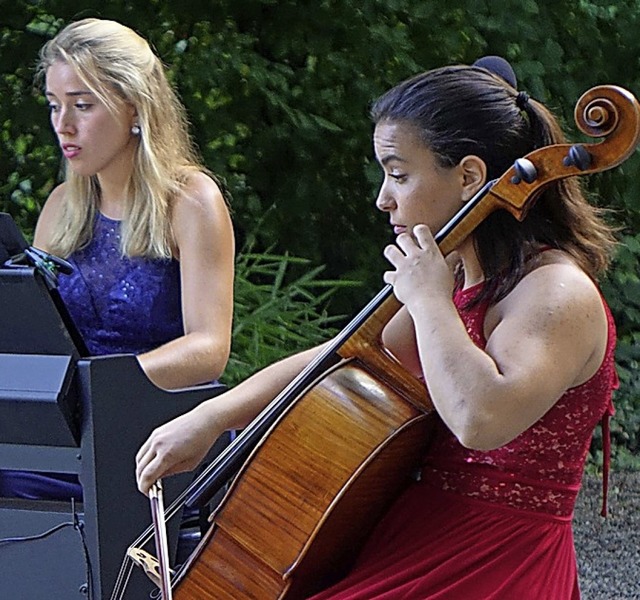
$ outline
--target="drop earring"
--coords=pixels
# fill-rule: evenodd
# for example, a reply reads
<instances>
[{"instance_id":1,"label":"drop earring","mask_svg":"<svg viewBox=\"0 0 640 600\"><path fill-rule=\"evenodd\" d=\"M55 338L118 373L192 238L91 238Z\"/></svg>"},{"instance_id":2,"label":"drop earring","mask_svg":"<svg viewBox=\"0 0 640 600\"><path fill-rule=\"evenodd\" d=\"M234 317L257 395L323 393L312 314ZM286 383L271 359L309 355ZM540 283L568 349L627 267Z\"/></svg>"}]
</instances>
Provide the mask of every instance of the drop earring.
<instances>
[{"instance_id":1,"label":"drop earring","mask_svg":"<svg viewBox=\"0 0 640 600\"><path fill-rule=\"evenodd\" d=\"M131 131L132 135L137 136L139 136L141 132L140 126L136 124L131 127Z\"/></svg>"}]
</instances>

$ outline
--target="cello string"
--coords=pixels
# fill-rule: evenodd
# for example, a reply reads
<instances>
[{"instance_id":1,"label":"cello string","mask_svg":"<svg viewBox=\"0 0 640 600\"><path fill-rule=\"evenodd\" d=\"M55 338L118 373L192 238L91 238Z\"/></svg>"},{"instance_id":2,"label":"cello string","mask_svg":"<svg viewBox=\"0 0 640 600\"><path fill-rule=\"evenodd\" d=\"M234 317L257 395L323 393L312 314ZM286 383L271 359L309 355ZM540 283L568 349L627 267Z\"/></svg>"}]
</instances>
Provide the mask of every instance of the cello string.
<instances>
[{"instance_id":1,"label":"cello string","mask_svg":"<svg viewBox=\"0 0 640 600\"><path fill-rule=\"evenodd\" d=\"M126 553L119 571L110 600L122 600L133 570L133 561Z\"/></svg>"}]
</instances>

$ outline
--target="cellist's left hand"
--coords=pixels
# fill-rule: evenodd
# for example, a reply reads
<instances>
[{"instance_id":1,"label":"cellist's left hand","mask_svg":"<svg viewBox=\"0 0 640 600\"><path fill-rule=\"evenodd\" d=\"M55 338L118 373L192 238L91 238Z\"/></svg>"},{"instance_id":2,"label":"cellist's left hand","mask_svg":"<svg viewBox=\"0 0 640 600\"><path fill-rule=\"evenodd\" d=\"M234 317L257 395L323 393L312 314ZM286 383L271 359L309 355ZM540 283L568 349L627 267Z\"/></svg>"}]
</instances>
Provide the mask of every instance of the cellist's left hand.
<instances>
[{"instance_id":1,"label":"cellist's left hand","mask_svg":"<svg viewBox=\"0 0 640 600\"><path fill-rule=\"evenodd\" d=\"M395 268L395 271L387 271L384 275L384 281L393 285L395 297L405 305L410 306L414 298L419 297L424 299L427 292L431 298L438 294L451 301L454 284L453 267L455 257L445 260L437 245L429 228L424 224L414 226L412 234L402 233L397 237L396 244L387 246L384 251L384 255Z\"/></svg>"}]
</instances>

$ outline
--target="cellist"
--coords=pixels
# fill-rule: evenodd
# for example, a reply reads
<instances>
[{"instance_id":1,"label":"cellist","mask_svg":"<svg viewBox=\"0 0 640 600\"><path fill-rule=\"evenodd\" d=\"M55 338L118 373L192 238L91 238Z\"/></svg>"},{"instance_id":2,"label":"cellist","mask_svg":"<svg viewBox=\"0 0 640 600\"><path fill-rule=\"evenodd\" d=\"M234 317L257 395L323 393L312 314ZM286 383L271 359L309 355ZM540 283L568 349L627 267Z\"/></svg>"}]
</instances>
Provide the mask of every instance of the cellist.
<instances>
[{"instance_id":1,"label":"cellist","mask_svg":"<svg viewBox=\"0 0 640 600\"><path fill-rule=\"evenodd\" d=\"M399 498L374 531L348 576L312 600L437 600L577 600L580 596L571 520L594 427L613 412L611 396L617 384L614 360L615 324L596 282L607 266L616 240L601 214L587 202L575 178L555 182L546 188L522 223L501 210L491 214L445 259L432 237L487 181L499 177L519 158L539 147L565 142L560 127L550 111L519 88L510 64L493 56L470 66L457 65L432 70L400 83L373 103L374 152L385 175L375 205L387 214L397 240L383 251L391 266L384 277L403 307L384 329L383 344L406 368L424 379L439 418L422 465L421 476ZM244 427L322 348L310 349L263 369L238 386L155 430L137 455L137 485L144 494L158 478L196 467L223 430Z\"/></svg>"}]
</instances>

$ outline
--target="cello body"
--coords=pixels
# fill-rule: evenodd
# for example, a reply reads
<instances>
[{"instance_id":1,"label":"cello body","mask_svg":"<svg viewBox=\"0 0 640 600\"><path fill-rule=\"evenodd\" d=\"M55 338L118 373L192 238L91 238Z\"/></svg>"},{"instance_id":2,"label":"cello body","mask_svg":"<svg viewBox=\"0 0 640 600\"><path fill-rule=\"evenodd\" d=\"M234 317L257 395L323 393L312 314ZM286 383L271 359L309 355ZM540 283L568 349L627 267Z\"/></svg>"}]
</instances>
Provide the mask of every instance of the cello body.
<instances>
[{"instance_id":1,"label":"cello body","mask_svg":"<svg viewBox=\"0 0 640 600\"><path fill-rule=\"evenodd\" d=\"M212 519L212 526L184 568L188 575L183 581L178 573L173 592L175 600L302 599L321 589L343 574L357 554L367 536L411 477L423 454L434 414L425 392L422 403L408 400L401 390L374 373L361 360L344 360L323 376L284 414L247 462Z\"/></svg>"}]
</instances>

